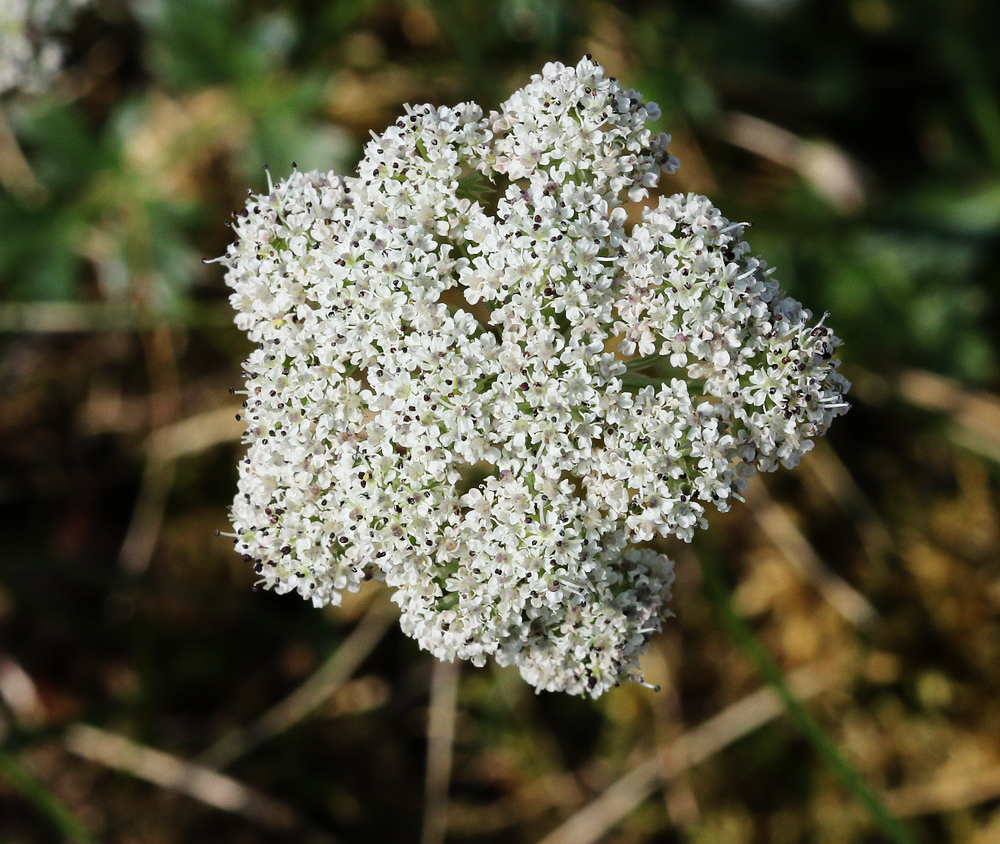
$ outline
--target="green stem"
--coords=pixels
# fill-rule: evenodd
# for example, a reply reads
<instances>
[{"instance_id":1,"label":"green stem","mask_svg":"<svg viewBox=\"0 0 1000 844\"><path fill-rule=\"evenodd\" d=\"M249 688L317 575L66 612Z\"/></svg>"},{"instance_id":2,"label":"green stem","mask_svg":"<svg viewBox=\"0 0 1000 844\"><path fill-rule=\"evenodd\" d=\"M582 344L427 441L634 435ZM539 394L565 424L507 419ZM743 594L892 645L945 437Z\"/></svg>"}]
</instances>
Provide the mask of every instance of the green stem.
<instances>
[{"instance_id":1,"label":"green stem","mask_svg":"<svg viewBox=\"0 0 1000 844\"><path fill-rule=\"evenodd\" d=\"M621 376L623 386L628 387L641 388L647 386L659 387L666 381L662 378L630 372Z\"/></svg>"},{"instance_id":2,"label":"green stem","mask_svg":"<svg viewBox=\"0 0 1000 844\"><path fill-rule=\"evenodd\" d=\"M915 844L915 839L897 818L891 814L883 802L867 784L861 775L844 757L829 734L823 730L788 684L781 669L768 653L751 627L733 608L721 573L716 565L703 560L702 569L706 594L736 643L750 656L762 678L771 685L784 706L789 716L805 737L836 774L847 789L862 805L887 838L898 844Z\"/></svg>"},{"instance_id":3,"label":"green stem","mask_svg":"<svg viewBox=\"0 0 1000 844\"><path fill-rule=\"evenodd\" d=\"M937 36L944 53L952 66L971 122L977 132L986 153L995 167L1000 167L1000 115L988 67L984 62L974 38L950 4L939 2L928 4L928 11L938 16Z\"/></svg>"},{"instance_id":4,"label":"green stem","mask_svg":"<svg viewBox=\"0 0 1000 844\"><path fill-rule=\"evenodd\" d=\"M654 363L663 359L662 355L655 354L634 358L625 362L626 368L631 372L636 372Z\"/></svg>"},{"instance_id":5,"label":"green stem","mask_svg":"<svg viewBox=\"0 0 1000 844\"><path fill-rule=\"evenodd\" d=\"M466 198L484 204L497 195L497 185L481 172L474 170L459 179L456 195L460 198Z\"/></svg>"},{"instance_id":6,"label":"green stem","mask_svg":"<svg viewBox=\"0 0 1000 844\"><path fill-rule=\"evenodd\" d=\"M81 844L90 844L94 840L61 802L47 790L18 763L15 758L6 752L0 751L0 774L26 802L30 803L56 827L67 840Z\"/></svg>"}]
</instances>

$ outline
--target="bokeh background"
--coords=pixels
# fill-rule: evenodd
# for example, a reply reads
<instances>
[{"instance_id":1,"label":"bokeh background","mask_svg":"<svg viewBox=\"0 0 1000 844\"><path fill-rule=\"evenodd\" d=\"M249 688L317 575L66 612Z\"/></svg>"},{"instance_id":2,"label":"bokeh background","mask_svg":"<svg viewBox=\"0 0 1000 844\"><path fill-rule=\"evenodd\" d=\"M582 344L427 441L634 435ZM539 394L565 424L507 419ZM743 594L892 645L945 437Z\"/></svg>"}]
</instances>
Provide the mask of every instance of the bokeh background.
<instances>
[{"instance_id":1,"label":"bokeh background","mask_svg":"<svg viewBox=\"0 0 1000 844\"><path fill-rule=\"evenodd\" d=\"M0 836L4 842L538 842L695 842L699 844L887 841L886 834L777 702L703 588L703 565L723 573L736 611L754 629L818 723L915 842L1000 842L1000 409L998 369L1000 226L1000 4L965 0L717 0L695 3L522 0L95 0L68 21L62 71L43 92L4 94L0 110ZM798 470L757 478L748 497L689 547L677 547L676 613L643 664L660 693L630 685L594 701L534 693L510 670L439 667L398 631L386 593L374 584L339 608L320 612L295 597L252 591L253 575L223 536L240 453L237 388L247 341L233 328L221 266L200 262L225 252L228 216L265 185L264 164L279 178L291 168L352 170L370 133L390 123L404 103L476 101L493 108L548 60L576 61L585 51L661 107L683 168L662 189L708 193L730 218L751 221L750 244L780 270L777 278L840 333L854 406Z\"/></svg>"}]
</instances>

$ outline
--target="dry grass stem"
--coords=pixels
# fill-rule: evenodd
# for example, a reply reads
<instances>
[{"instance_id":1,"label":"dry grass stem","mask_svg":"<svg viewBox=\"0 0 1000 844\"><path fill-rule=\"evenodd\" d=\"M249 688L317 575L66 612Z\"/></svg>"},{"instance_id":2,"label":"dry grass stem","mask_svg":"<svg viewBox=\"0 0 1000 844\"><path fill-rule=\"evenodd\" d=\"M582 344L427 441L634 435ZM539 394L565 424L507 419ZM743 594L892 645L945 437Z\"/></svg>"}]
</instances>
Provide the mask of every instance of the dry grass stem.
<instances>
[{"instance_id":1,"label":"dry grass stem","mask_svg":"<svg viewBox=\"0 0 1000 844\"><path fill-rule=\"evenodd\" d=\"M396 617L396 608L381 596L375 600L353 632L344 642L307 680L288 696L247 726L234 729L220 738L199 757L199 761L217 768L226 767L261 744L285 731L313 712L348 681L364 660L374 649Z\"/></svg>"},{"instance_id":2,"label":"dry grass stem","mask_svg":"<svg viewBox=\"0 0 1000 844\"><path fill-rule=\"evenodd\" d=\"M781 715L785 709L771 687L763 687L735 703L665 747L661 748L608 788L593 801L578 811L542 840L541 844L590 844L601 840L618 823L634 810L663 784L689 768L705 760L740 738ZM834 673L820 666L807 666L789 674L789 683L800 698L807 699L831 687L836 679Z\"/></svg>"},{"instance_id":3,"label":"dry grass stem","mask_svg":"<svg viewBox=\"0 0 1000 844\"><path fill-rule=\"evenodd\" d=\"M682 736L684 723L681 697L678 692L676 673L671 666L679 664L682 652L680 639L661 637L648 654L647 664L655 669L656 681L661 688L660 693L652 696L650 701L653 713L657 745L661 747L669 745ZM681 828L686 828L697 823L700 815L697 799L686 770L681 770L671 777L667 771L664 780L664 802L672 825Z\"/></svg>"},{"instance_id":4,"label":"dry grass stem","mask_svg":"<svg viewBox=\"0 0 1000 844\"><path fill-rule=\"evenodd\" d=\"M58 302L8 302L0 305L0 332L34 333L43 334L84 333L108 331L129 331L148 328L157 321L154 316L131 305L96 303Z\"/></svg>"},{"instance_id":5,"label":"dry grass stem","mask_svg":"<svg viewBox=\"0 0 1000 844\"><path fill-rule=\"evenodd\" d=\"M187 761L170 754L141 745L119 735L88 725L78 724L69 728L65 735L65 746L73 754L164 788L184 794L212 807L241 815L252 821L276 830L288 831L298 824L295 813L284 804L258 792L231 778L205 766Z\"/></svg>"},{"instance_id":6,"label":"dry grass stem","mask_svg":"<svg viewBox=\"0 0 1000 844\"><path fill-rule=\"evenodd\" d=\"M893 813L906 817L954 811L974 806L1000 798L1000 765L989 768L973 771L961 776L948 775L928 783L906 786L888 792L885 796L886 804Z\"/></svg>"},{"instance_id":7,"label":"dry grass stem","mask_svg":"<svg viewBox=\"0 0 1000 844\"><path fill-rule=\"evenodd\" d=\"M828 567L794 522L787 510L772 499L763 484L758 481L748 488L746 499L760 527L774 545L806 578L820 593L825 600L846 620L859 629L866 629L878 618L877 611L864 596Z\"/></svg>"},{"instance_id":8,"label":"dry grass stem","mask_svg":"<svg viewBox=\"0 0 1000 844\"><path fill-rule=\"evenodd\" d=\"M720 133L723 138L733 145L794 171L837 210L846 214L859 210L866 203L866 191L859 167L842 149L830 142L806 140L766 120L739 112L730 112L723 121Z\"/></svg>"},{"instance_id":9,"label":"dry grass stem","mask_svg":"<svg viewBox=\"0 0 1000 844\"><path fill-rule=\"evenodd\" d=\"M35 682L18 661L4 653L0 658L0 699L20 727L33 728L41 726L46 721L46 713Z\"/></svg>"},{"instance_id":10,"label":"dry grass stem","mask_svg":"<svg viewBox=\"0 0 1000 844\"><path fill-rule=\"evenodd\" d=\"M953 438L961 445L995 461L1000 461L1000 398L990 393L969 391L957 382L944 376L921 370L909 370L900 376L897 383L898 392L905 400L918 407L928 410L948 414L954 424Z\"/></svg>"},{"instance_id":11,"label":"dry grass stem","mask_svg":"<svg viewBox=\"0 0 1000 844\"><path fill-rule=\"evenodd\" d=\"M889 555L895 552L894 541L884 521L835 451L825 440L819 440L802 465L805 470L810 471L828 495L855 524L858 535L864 546L866 554L872 562L881 562Z\"/></svg>"},{"instance_id":12,"label":"dry grass stem","mask_svg":"<svg viewBox=\"0 0 1000 844\"><path fill-rule=\"evenodd\" d=\"M228 406L198 413L177 422L158 429L149 438L147 448L150 458L158 462L172 461L181 457L206 450L216 445L239 440L246 425L238 419L239 407Z\"/></svg>"},{"instance_id":13,"label":"dry grass stem","mask_svg":"<svg viewBox=\"0 0 1000 844\"><path fill-rule=\"evenodd\" d=\"M162 524L167 499L175 477L175 465L173 461L164 462L149 458L145 466L142 481L128 529L119 554L119 563L123 571L137 576L146 570L155 550Z\"/></svg>"},{"instance_id":14,"label":"dry grass stem","mask_svg":"<svg viewBox=\"0 0 1000 844\"><path fill-rule=\"evenodd\" d=\"M142 481L128 529L119 554L119 563L123 571L137 576L145 571L151 561L159 536L167 501L176 473L175 460L161 460L151 453L147 458ZM156 429L170 425L179 413L181 403L180 380L173 340L169 329L162 325L143 337L149 378L155 400L151 399L150 406L151 421Z\"/></svg>"},{"instance_id":15,"label":"dry grass stem","mask_svg":"<svg viewBox=\"0 0 1000 844\"><path fill-rule=\"evenodd\" d=\"M430 704L428 716L428 735L424 812L421 844L443 844L446 838L448 817L448 794L451 776L459 671L458 663L435 660L432 673Z\"/></svg>"},{"instance_id":16,"label":"dry grass stem","mask_svg":"<svg viewBox=\"0 0 1000 844\"><path fill-rule=\"evenodd\" d=\"M116 302L0 302L0 333L67 334L146 331L167 323L181 327L205 327L228 326L231 320L228 312L221 310L198 310L182 319L153 313L147 308Z\"/></svg>"}]
</instances>

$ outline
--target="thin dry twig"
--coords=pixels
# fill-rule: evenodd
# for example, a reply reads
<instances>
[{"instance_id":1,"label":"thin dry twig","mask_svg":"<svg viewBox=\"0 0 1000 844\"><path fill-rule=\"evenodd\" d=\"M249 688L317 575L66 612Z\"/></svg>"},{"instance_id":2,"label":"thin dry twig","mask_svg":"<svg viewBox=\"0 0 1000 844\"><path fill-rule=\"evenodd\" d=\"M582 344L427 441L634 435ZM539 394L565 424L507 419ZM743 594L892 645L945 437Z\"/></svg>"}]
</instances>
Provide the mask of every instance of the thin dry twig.
<instances>
[{"instance_id":1,"label":"thin dry twig","mask_svg":"<svg viewBox=\"0 0 1000 844\"><path fill-rule=\"evenodd\" d=\"M381 640L396 615L395 608L389 601L377 598L350 636L308 679L288 696L247 726L237 728L225 734L199 756L199 762L218 768L226 767L261 744L285 731L317 709L348 680Z\"/></svg>"},{"instance_id":2,"label":"thin dry twig","mask_svg":"<svg viewBox=\"0 0 1000 844\"><path fill-rule=\"evenodd\" d=\"M144 571L152 556L159 533L166 504L176 473L176 460L183 456L202 451L220 443L239 440L243 427L235 410L228 407L196 414L180 421L159 426L150 437L147 446L147 458L140 490L126 537L121 549L119 558L123 569L135 575Z\"/></svg>"},{"instance_id":3,"label":"thin dry twig","mask_svg":"<svg viewBox=\"0 0 1000 844\"><path fill-rule=\"evenodd\" d=\"M198 413L155 430L148 440L147 449L151 459L158 462L166 462L206 450L216 445L239 440L243 433L245 426L239 419L239 408L228 406Z\"/></svg>"},{"instance_id":4,"label":"thin dry twig","mask_svg":"<svg viewBox=\"0 0 1000 844\"><path fill-rule=\"evenodd\" d=\"M897 388L900 396L913 405L924 409L948 414L954 426L952 436L958 443L995 461L1000 461L1000 398L990 393L970 391L954 380L937 374L920 370L909 370L898 377Z\"/></svg>"},{"instance_id":5,"label":"thin dry twig","mask_svg":"<svg viewBox=\"0 0 1000 844\"><path fill-rule=\"evenodd\" d=\"M153 318L134 307L115 304L63 302L39 302L11 303L0 304L0 331L7 332L48 334L85 333L121 330L128 331L151 327Z\"/></svg>"},{"instance_id":6,"label":"thin dry twig","mask_svg":"<svg viewBox=\"0 0 1000 844\"><path fill-rule=\"evenodd\" d=\"M860 209L866 203L866 189L858 166L842 149L827 141L808 141L766 120L739 112L729 112L721 124L720 133L725 140L734 145L796 172L820 195L839 211L846 214Z\"/></svg>"},{"instance_id":7,"label":"thin dry twig","mask_svg":"<svg viewBox=\"0 0 1000 844\"><path fill-rule=\"evenodd\" d=\"M424 813L421 844L443 844L447 831L448 809L448 794L451 775L459 670L457 661L445 662L435 660L431 681L431 695L428 722L428 739Z\"/></svg>"},{"instance_id":8,"label":"thin dry twig","mask_svg":"<svg viewBox=\"0 0 1000 844\"><path fill-rule=\"evenodd\" d=\"M229 314L219 309L200 308L180 317L173 318L166 315L153 313L147 309L131 304L115 302L5 302L0 305L0 332L10 332L40 334L132 332L149 330L168 324L178 328L202 327L207 328L225 327L231 324Z\"/></svg>"},{"instance_id":9,"label":"thin dry twig","mask_svg":"<svg viewBox=\"0 0 1000 844\"><path fill-rule=\"evenodd\" d=\"M684 728L682 704L675 680L676 675L671 666L680 662L681 644L679 638L661 637L646 659L657 668L657 681L661 689L659 694L651 696L650 703L652 707L657 745L665 746L679 738ZM695 824L700 815L697 799L686 771L679 771L676 775L664 777L664 800L666 809L672 825L682 829Z\"/></svg>"},{"instance_id":10,"label":"thin dry twig","mask_svg":"<svg viewBox=\"0 0 1000 844\"><path fill-rule=\"evenodd\" d=\"M150 454L146 462L142 482L128 529L119 554L119 563L123 571L136 575L142 573L148 567L158 540L168 497L176 474L176 465L173 459L161 460ZM145 337L144 343L150 380L156 400L152 402L151 417L155 426L163 427L178 415L180 404L180 381L172 337L167 327L161 326Z\"/></svg>"},{"instance_id":11,"label":"thin dry twig","mask_svg":"<svg viewBox=\"0 0 1000 844\"><path fill-rule=\"evenodd\" d=\"M174 461L147 460L144 470L139 492L134 507L128 530L119 553L119 563L123 571L136 575L145 571L153 555L159 536L167 500L176 474Z\"/></svg>"},{"instance_id":12,"label":"thin dry twig","mask_svg":"<svg viewBox=\"0 0 1000 844\"><path fill-rule=\"evenodd\" d=\"M815 587L826 601L847 621L862 630L870 626L878 617L877 611L864 596L828 567L797 526L786 510L772 499L763 484L758 482L750 485L746 494L747 502L761 528L775 546Z\"/></svg>"},{"instance_id":13,"label":"thin dry twig","mask_svg":"<svg viewBox=\"0 0 1000 844\"><path fill-rule=\"evenodd\" d=\"M250 820L273 829L287 831L298 825L298 818L290 807L210 768L134 742L124 737L89 725L76 724L65 733L65 746L73 754L148 782L189 796L209 806L244 816Z\"/></svg>"},{"instance_id":14,"label":"thin dry twig","mask_svg":"<svg viewBox=\"0 0 1000 844\"><path fill-rule=\"evenodd\" d=\"M885 795L886 804L893 813L902 816L913 816L959 810L997 799L1000 795L1000 765L972 771L964 775L947 775L927 783L905 786L889 792Z\"/></svg>"},{"instance_id":15,"label":"thin dry twig","mask_svg":"<svg viewBox=\"0 0 1000 844\"><path fill-rule=\"evenodd\" d=\"M855 524L858 535L870 560L874 562L882 562L894 549L894 541L885 523L835 451L825 440L818 440L808 459L803 461L803 467L812 473L830 497Z\"/></svg>"},{"instance_id":16,"label":"thin dry twig","mask_svg":"<svg viewBox=\"0 0 1000 844\"><path fill-rule=\"evenodd\" d=\"M545 837L539 844L591 844L599 840L665 782L687 769L705 760L740 738L784 713L783 705L771 687L763 687L730 706L667 746L659 749ZM822 666L808 666L789 674L789 684L802 699L807 699L833 686L835 674Z\"/></svg>"},{"instance_id":17,"label":"thin dry twig","mask_svg":"<svg viewBox=\"0 0 1000 844\"><path fill-rule=\"evenodd\" d=\"M37 686L32 678L17 660L7 654L0 654L0 699L7 707L18 725L27 728L37 728L46 721L46 713Z\"/></svg>"}]
</instances>

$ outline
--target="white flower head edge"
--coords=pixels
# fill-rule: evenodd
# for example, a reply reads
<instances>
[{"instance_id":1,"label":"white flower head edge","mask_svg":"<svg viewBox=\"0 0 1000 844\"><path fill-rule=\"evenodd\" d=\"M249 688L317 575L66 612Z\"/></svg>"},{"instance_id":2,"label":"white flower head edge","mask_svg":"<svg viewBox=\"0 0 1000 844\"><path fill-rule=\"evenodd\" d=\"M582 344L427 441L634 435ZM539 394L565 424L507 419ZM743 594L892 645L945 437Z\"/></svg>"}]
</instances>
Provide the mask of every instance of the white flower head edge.
<instances>
[{"instance_id":1,"label":"white flower head edge","mask_svg":"<svg viewBox=\"0 0 1000 844\"><path fill-rule=\"evenodd\" d=\"M89 0L4 0L0 5L0 96L15 92L40 93L60 70L64 49L57 36L63 30L67 28L77 10L88 4Z\"/></svg>"},{"instance_id":2,"label":"white flower head edge","mask_svg":"<svg viewBox=\"0 0 1000 844\"><path fill-rule=\"evenodd\" d=\"M702 195L662 196L631 224L625 202L640 203L679 164L668 152L669 137L647 128L660 112L585 56L574 68L554 62L487 116L476 104L414 106L368 144L356 176L297 171L249 201L234 225L236 239L224 258L237 324L257 345L245 363L247 444L232 512L236 549L255 565L262 585L327 605L373 576L394 587L403 631L440 659L515 665L534 688L597 696L624 679L643 681L637 662L666 616L674 576L672 560L647 546L655 537L690 539L710 506L724 511L755 471L793 466L846 407L847 381L837 372L837 338L780 288L742 238L744 225L730 222Z\"/></svg>"}]
</instances>

